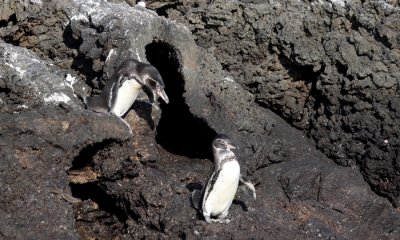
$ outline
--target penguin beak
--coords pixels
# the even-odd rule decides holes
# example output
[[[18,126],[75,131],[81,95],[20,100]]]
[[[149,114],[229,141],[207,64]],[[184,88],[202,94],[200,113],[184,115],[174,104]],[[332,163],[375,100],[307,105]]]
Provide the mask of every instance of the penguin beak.
[[[236,149],[238,148],[233,145],[229,143],[227,145],[228,149]]]
[[[169,99],[165,91],[164,90],[164,89],[159,88],[156,90],[156,94],[164,100],[164,102],[168,104],[169,103]]]

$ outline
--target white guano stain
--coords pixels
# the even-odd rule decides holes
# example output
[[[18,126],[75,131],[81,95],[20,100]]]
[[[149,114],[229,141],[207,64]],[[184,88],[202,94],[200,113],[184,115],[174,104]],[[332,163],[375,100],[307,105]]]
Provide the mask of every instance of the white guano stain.
[[[48,102],[57,104],[55,103],[63,102],[68,104],[71,100],[66,94],[57,92],[58,93],[54,93],[48,97],[44,98],[44,101],[48,103]]]
[[[4,64],[16,70],[17,74],[18,73],[20,77],[24,77],[24,76],[26,72],[26,71],[21,69],[20,67],[14,66],[15,65],[8,63],[6,63]]]
[[[116,51],[113,49],[111,49],[108,54],[106,58],[105,62],[108,62],[110,60],[111,56],[115,54]]]

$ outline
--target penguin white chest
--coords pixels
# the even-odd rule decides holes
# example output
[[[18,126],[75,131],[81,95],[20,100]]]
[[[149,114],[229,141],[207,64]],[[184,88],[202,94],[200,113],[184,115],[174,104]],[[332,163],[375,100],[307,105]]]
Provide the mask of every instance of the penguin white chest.
[[[134,80],[125,80],[121,86],[118,90],[117,96],[113,96],[116,97],[115,102],[111,111],[112,111],[115,115],[120,116],[124,115],[130,108],[136,99],[141,89],[141,85],[136,81]]]
[[[231,205],[236,193],[238,186],[240,175],[240,167],[238,161],[232,161],[225,163],[219,171],[213,173],[211,180],[208,184],[205,195],[203,201],[203,212],[209,213],[210,216],[216,216],[222,213],[227,211]]]

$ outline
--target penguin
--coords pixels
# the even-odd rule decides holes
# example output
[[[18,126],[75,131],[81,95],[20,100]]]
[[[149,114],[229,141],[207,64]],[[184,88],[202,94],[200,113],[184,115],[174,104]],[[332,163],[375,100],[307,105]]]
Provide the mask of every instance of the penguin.
[[[226,218],[230,207],[233,201],[239,185],[240,184],[251,190],[253,198],[256,199],[256,192],[253,184],[248,180],[243,177],[240,173],[240,167],[236,157],[232,149],[236,148],[231,142],[229,138],[225,135],[221,134],[216,136],[212,143],[212,148],[214,159],[214,170],[209,179],[208,180],[206,187],[203,193],[201,202],[196,199],[196,191],[192,191],[192,203],[202,214],[207,223],[215,222],[224,223],[229,223],[231,220]]]
[[[165,103],[169,104],[169,99],[164,89],[165,85],[159,72],[154,66],[139,61],[135,59],[128,59],[121,64],[110,78],[99,96],[87,97],[85,101],[86,106],[96,112],[106,113],[110,113],[115,115],[121,117],[128,111],[136,99],[141,89],[143,89],[149,96],[151,102],[154,103],[157,96],[161,97]]]

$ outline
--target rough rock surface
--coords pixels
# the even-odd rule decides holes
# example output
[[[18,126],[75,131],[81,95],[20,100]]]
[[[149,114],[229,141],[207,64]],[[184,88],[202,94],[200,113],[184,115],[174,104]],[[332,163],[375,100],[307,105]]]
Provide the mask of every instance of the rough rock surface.
[[[366,1],[362,7],[373,4],[377,13],[365,18],[356,14],[357,1],[337,1],[333,4],[312,2],[296,2],[252,4],[215,2],[190,4],[185,1],[167,2],[148,1],[159,13],[187,24],[187,26],[158,16],[156,12],[122,2],[57,0],[53,1],[8,1],[0,7],[0,37],[8,43],[0,42],[0,141],[2,161],[0,175],[1,205],[0,236],[7,239],[24,239],[28,237],[42,239],[179,239],[400,239],[400,213],[386,198],[377,195],[364,180],[358,165],[372,186],[376,187],[371,178],[383,179],[382,169],[390,173],[384,183],[387,188],[375,190],[396,203],[398,168],[385,157],[378,172],[373,164],[366,168],[373,153],[378,159],[380,146],[367,137],[364,142],[367,153],[362,160],[352,157],[356,149],[347,147],[344,152],[352,167],[341,167],[320,152],[306,134],[319,142],[319,134],[329,131],[337,134],[347,144],[355,135],[341,125],[331,129],[325,125],[317,127],[322,118],[338,119],[336,123],[346,124],[343,118],[358,115],[366,120],[366,112],[362,110],[344,113],[350,96],[360,97],[360,92],[343,93],[344,82],[354,82],[358,71],[338,68],[337,55],[348,54],[341,64],[359,68],[358,63],[368,66],[369,62],[357,62],[361,57],[350,50],[340,50],[341,39],[347,39],[343,47],[363,46],[373,48],[373,57],[364,61],[373,61],[375,54],[389,59],[397,56],[398,40],[393,34],[396,25],[383,23],[375,28],[346,29],[346,24],[381,16],[384,20],[397,13],[397,9]],[[212,169],[210,143],[216,133],[227,133],[240,148],[237,152],[244,173],[255,183],[258,197],[254,202],[240,190],[230,212],[231,224],[207,224],[190,205],[190,192],[203,186]],[[139,99],[124,118],[132,130],[132,135],[121,119],[105,114],[96,114],[84,108],[81,99],[88,94],[97,94],[117,65],[127,58],[134,58],[149,62],[158,68],[165,81],[170,105],[151,106],[145,98]],[[373,84],[362,90],[370,98],[398,96],[397,85],[378,86],[372,78],[381,70],[373,69],[363,79],[370,77]],[[385,131],[395,134],[395,101],[380,109],[394,119]],[[331,139],[331,144],[317,146],[340,163],[340,158],[333,156],[337,142]],[[395,154],[398,139],[391,138],[386,153]],[[375,34],[383,34],[390,45],[379,45]],[[396,71],[387,71],[383,76],[389,79]],[[338,46],[339,50],[329,53],[327,47]],[[331,107],[333,112],[326,115],[323,109]],[[335,101],[340,101],[339,108],[334,111]],[[359,124],[377,124],[372,120]],[[377,145],[375,153],[368,147]],[[392,28],[381,32],[384,25]],[[325,85],[328,78],[332,82],[330,86]],[[384,60],[374,60],[387,66]],[[368,41],[361,46],[357,41]],[[320,44],[330,40],[332,44]],[[358,32],[359,40],[354,40]]]
[[[93,114],[84,110],[74,92],[84,91],[85,87],[81,84],[73,84],[72,77],[69,73],[42,60],[29,50],[7,44],[1,41],[0,45],[1,123],[1,136],[0,140],[2,165],[0,173],[1,207],[1,225],[0,236],[5,239],[24,239],[28,236],[40,239],[79,239],[75,226],[73,209],[71,204],[77,200],[72,197],[66,170],[71,167],[72,160],[77,157],[84,146],[89,146],[95,143],[104,145],[108,142],[119,142],[128,141],[129,133],[119,119]]]
[[[246,1],[236,2],[214,1],[210,4],[205,2],[194,4],[183,1],[174,1],[174,5],[160,7],[157,1],[150,1],[149,5],[170,18],[183,22],[190,28],[196,38],[197,44],[209,50],[223,67],[223,72],[253,94],[253,98],[259,105],[270,109],[313,139],[319,149],[342,166],[359,166],[364,177],[376,192],[389,198],[395,206],[400,206],[400,167],[399,163],[400,131],[397,122],[399,118],[400,84],[400,37],[400,7],[397,1],[372,1]]]

